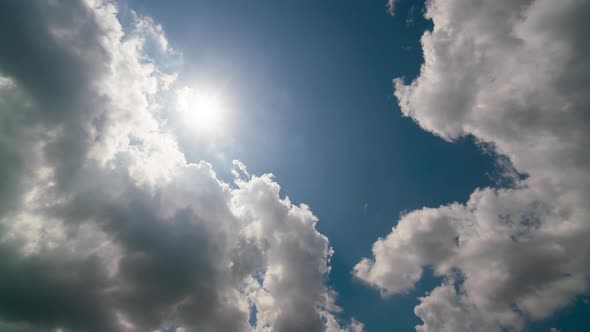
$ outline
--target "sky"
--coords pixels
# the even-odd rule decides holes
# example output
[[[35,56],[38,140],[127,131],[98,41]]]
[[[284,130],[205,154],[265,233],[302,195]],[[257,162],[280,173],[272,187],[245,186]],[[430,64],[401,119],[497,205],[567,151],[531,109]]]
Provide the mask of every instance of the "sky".
[[[585,0],[547,1],[398,0],[253,1],[57,0],[30,2],[0,1],[0,272],[0,330],[11,332],[52,331],[325,331],[329,332],[394,331],[582,331],[590,329],[588,287],[590,254],[588,209],[590,156],[585,149],[590,130],[590,45],[585,35],[590,4]]]

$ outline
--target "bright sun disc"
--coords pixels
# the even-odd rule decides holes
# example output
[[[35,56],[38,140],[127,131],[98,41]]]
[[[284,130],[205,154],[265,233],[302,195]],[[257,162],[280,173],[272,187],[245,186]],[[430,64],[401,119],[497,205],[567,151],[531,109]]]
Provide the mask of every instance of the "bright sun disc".
[[[183,88],[179,93],[179,107],[185,121],[188,126],[205,131],[215,130],[219,128],[223,119],[224,107],[222,100],[219,95],[208,91],[194,91],[188,88]]]

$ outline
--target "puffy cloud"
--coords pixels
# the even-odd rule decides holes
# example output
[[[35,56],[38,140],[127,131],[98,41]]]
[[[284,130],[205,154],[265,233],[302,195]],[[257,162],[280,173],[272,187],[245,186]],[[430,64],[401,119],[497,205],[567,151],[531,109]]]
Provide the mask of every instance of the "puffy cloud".
[[[442,262],[447,258],[453,255],[456,245],[455,241],[458,236],[458,232],[452,224],[453,218],[462,219],[463,209],[457,204],[443,208],[446,214],[436,209],[426,209],[412,212],[404,217],[393,231],[384,239],[378,240],[373,247],[373,252],[376,257],[387,257],[387,264],[381,264],[365,258],[355,266],[354,271],[356,276],[382,289],[383,294],[402,293],[412,288],[422,275],[422,266]]]
[[[516,170],[526,175],[525,179],[516,179],[512,187],[501,189],[477,189],[465,204],[457,204],[414,211],[402,217],[389,235],[376,241],[373,247],[373,257],[359,262],[353,271],[357,277],[389,294],[409,291],[421,277],[424,267],[431,267],[437,275],[445,277],[446,282],[421,299],[414,312],[424,321],[418,331],[437,331],[522,329],[527,321],[541,319],[572,302],[576,296],[588,291],[590,245],[586,239],[590,233],[589,213],[590,185],[588,174],[590,157],[585,148],[590,142],[590,122],[587,114],[590,106],[590,43],[584,33],[590,28],[586,18],[590,11],[590,2],[575,0],[557,1],[537,0],[515,1],[492,1],[434,0],[427,3],[426,17],[433,20],[434,30],[425,32],[421,40],[425,59],[419,76],[408,85],[401,79],[395,79],[395,92],[403,114],[413,119],[423,128],[449,141],[465,135],[472,135],[508,159]]]
[[[487,322],[466,298],[458,294],[452,284],[446,284],[436,288],[427,296],[420,298],[421,302],[415,309],[415,314],[423,319],[424,324],[415,329],[420,332],[429,331],[480,331],[484,332],[491,331],[498,331],[497,327],[492,323]]]
[[[243,163],[235,162],[234,183],[221,182],[208,162],[188,163],[162,118],[165,114],[174,73],[162,72],[150,52],[160,52],[160,59],[171,53],[162,28],[149,18],[132,13],[118,13],[115,5],[108,0],[32,2],[0,1],[0,112],[0,154],[1,158],[0,205],[0,329],[10,331],[69,330],[78,331],[151,331],[173,326],[183,331],[362,331],[362,323],[338,321],[336,314],[341,310],[334,304],[336,293],[325,285],[332,251],[328,239],[315,229],[317,219],[307,206],[294,204],[280,194],[280,187],[270,175],[250,175]],[[118,16],[130,21],[128,30],[123,28]]]

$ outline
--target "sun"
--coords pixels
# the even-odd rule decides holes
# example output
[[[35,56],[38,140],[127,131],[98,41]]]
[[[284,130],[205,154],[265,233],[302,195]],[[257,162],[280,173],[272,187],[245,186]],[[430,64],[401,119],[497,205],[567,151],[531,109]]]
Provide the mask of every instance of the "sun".
[[[219,97],[211,93],[197,93],[189,100],[189,108],[187,111],[187,117],[190,122],[201,129],[215,129],[220,125],[223,110],[222,103]]]
[[[211,90],[202,89],[198,90],[194,90],[190,88],[182,88],[178,93],[178,102],[179,110],[182,115],[182,121],[191,128],[209,132],[220,128],[222,124],[226,110],[225,104],[221,94]]]

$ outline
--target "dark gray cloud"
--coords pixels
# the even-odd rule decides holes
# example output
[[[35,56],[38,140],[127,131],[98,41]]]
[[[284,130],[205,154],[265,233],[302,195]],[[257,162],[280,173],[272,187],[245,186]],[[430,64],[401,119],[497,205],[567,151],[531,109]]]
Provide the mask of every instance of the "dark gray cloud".
[[[102,32],[90,7],[85,3],[78,1],[63,1],[61,5],[54,5],[50,2],[10,1],[0,2],[2,19],[0,25],[0,37],[3,47],[3,51],[0,56],[0,66],[4,75],[17,79],[19,85],[39,103],[38,116],[49,121],[62,121],[68,117],[77,116],[91,110],[77,107],[77,103],[86,103],[92,94],[91,85],[106,68],[109,55],[99,42]],[[70,10],[64,11],[65,5]]]
[[[25,322],[38,330],[47,329],[58,326],[66,326],[73,329],[93,331],[118,331],[117,327],[105,295],[108,291],[108,282],[102,265],[96,257],[90,256],[73,260],[64,260],[53,255],[37,255],[26,257],[21,256],[12,248],[5,245],[0,248],[0,266],[2,273],[0,280],[0,313],[3,320],[14,322]]]
[[[47,149],[46,159],[53,164],[60,176],[59,183],[65,183],[83,162],[87,148],[84,124],[90,120],[90,114],[97,114],[101,109],[98,96],[92,86],[106,69],[109,61],[109,54],[100,42],[102,32],[89,6],[81,1],[66,1],[58,5],[51,2],[0,1],[0,40],[3,50],[0,54],[0,72],[3,78],[1,121],[4,127],[2,140],[0,144],[0,155],[4,156],[2,167],[3,180],[0,184],[0,196],[4,193],[1,205],[9,205],[14,208],[19,202],[19,187],[27,184],[21,183],[23,177],[29,177],[39,161],[39,149]],[[52,140],[46,140],[48,135],[54,136]],[[69,10],[62,10],[66,5]]]

